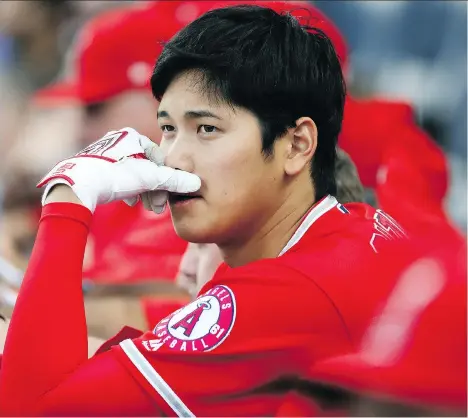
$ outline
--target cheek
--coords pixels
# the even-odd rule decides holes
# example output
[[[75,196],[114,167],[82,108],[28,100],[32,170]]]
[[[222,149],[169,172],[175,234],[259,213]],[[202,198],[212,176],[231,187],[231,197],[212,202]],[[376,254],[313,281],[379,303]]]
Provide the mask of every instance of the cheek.
[[[205,181],[209,195],[216,199],[218,205],[226,206],[230,206],[243,199],[252,192],[251,191],[261,174],[263,162],[260,156],[256,155],[256,150],[232,149],[226,149],[216,154],[212,152],[209,159],[204,166]]]

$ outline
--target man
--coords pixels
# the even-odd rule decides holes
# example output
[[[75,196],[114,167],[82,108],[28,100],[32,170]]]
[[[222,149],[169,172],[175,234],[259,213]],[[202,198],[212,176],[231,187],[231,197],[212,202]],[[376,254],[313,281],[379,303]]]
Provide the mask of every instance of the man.
[[[130,128],[109,133],[73,158],[61,162],[42,180],[44,209],[35,248],[11,322],[0,379],[0,412],[5,414],[156,415],[272,415],[306,367],[315,361],[350,349],[380,297],[382,283],[368,282],[365,296],[356,281],[371,276],[370,262],[385,252],[389,243],[405,234],[390,217],[362,204],[343,206],[331,195],[336,193],[335,172],[336,144],[342,121],[345,91],[339,60],[328,38],[318,30],[302,27],[294,17],[255,5],[212,10],[187,26],[166,45],[156,65],[151,81],[154,96],[160,99],[158,121],[164,136],[160,148],[165,154],[164,167],[148,161],[145,156],[158,163],[156,145]],[[167,193],[177,235],[192,242],[218,244],[225,262],[212,280],[201,289],[200,298],[161,321],[152,332],[130,339],[86,361],[87,341],[81,291],[81,265],[89,223],[96,205],[122,198],[133,204],[141,193],[154,211],[160,211],[166,205]],[[45,300],[49,286],[56,286],[60,301]],[[46,324],[40,331],[29,325],[41,314]],[[24,352],[29,341],[35,341],[34,360]]]

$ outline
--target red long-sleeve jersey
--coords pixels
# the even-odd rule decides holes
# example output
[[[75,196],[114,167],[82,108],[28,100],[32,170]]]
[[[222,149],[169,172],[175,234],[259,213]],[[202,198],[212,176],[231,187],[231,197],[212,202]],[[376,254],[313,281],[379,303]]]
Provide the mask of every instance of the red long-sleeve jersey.
[[[349,350],[362,332],[376,306],[393,284],[376,279],[371,265],[392,239],[404,236],[403,232],[388,216],[365,205],[349,205],[345,207],[329,196],[313,207],[278,258],[257,261],[238,268],[221,267],[213,279],[204,286],[196,300],[165,318],[151,331],[136,339],[128,339],[88,360],[86,326],[81,286],[81,268],[91,214],[86,208],[75,204],[55,203],[44,206],[36,242],[12,319],[4,353],[0,383],[0,412],[5,415],[89,416],[214,415],[247,416],[274,415],[284,398],[315,361]]]

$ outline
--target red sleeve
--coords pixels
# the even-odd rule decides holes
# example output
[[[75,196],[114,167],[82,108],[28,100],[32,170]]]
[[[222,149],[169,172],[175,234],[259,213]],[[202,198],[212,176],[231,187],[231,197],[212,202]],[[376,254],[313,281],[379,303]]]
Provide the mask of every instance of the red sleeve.
[[[36,241],[11,321],[3,355],[2,370],[0,377],[0,414],[5,415],[28,415],[60,413],[70,415],[102,412],[117,415],[128,410],[128,405],[137,404],[144,409],[131,410],[135,414],[150,408],[149,402],[135,383],[115,359],[115,355],[111,351],[87,360],[87,331],[81,285],[83,255],[92,214],[83,206],[65,203],[55,203],[44,206]]]
[[[251,271],[242,276],[236,273],[213,279],[196,300],[175,312],[160,322],[153,331],[136,340],[127,340],[114,349],[128,369],[166,414],[235,416],[271,416],[275,414],[286,393],[296,379],[306,373],[312,362],[348,349],[350,344],[346,330],[332,303],[310,280],[293,270],[264,262],[255,274]]]

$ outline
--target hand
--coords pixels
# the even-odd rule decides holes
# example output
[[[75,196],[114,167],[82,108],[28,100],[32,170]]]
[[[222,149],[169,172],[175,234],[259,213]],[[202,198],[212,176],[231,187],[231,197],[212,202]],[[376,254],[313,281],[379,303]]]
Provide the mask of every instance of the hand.
[[[126,128],[119,131],[112,131],[74,156],[59,163],[41,180],[37,187],[45,187],[42,201],[43,205],[52,201],[47,198],[52,188],[59,183],[69,186],[81,203],[93,212],[97,204],[103,204],[118,200],[124,200],[128,204],[133,205],[137,203],[140,195],[146,192],[165,191],[163,195],[167,200],[167,192],[188,193],[197,191],[201,185],[201,181],[196,175],[156,164],[163,162],[157,145],[147,138],[131,128]],[[158,195],[158,206],[153,209],[164,208],[165,200]]]

